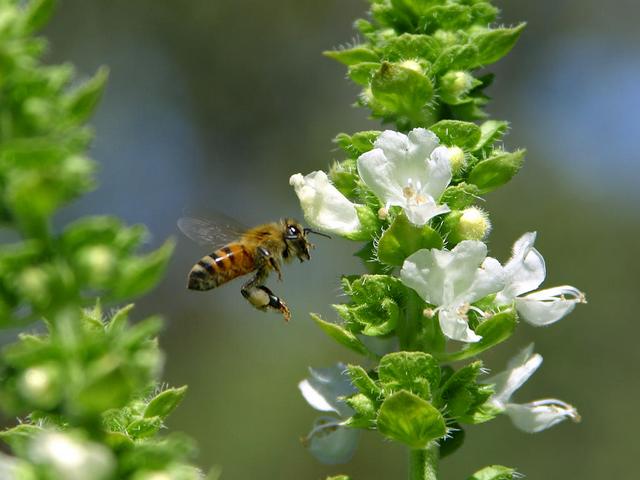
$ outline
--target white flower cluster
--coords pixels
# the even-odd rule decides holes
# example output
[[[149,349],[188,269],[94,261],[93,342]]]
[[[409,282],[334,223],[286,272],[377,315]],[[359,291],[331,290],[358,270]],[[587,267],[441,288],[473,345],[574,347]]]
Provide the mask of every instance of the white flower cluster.
[[[495,259],[487,256],[487,246],[479,240],[463,240],[450,251],[433,249],[417,251],[406,259],[401,271],[401,280],[417,292],[426,302],[437,307],[431,312],[437,315],[443,333],[450,339],[466,342],[477,342],[482,338],[469,328],[467,313],[473,309],[482,317],[488,315],[470,304],[495,293],[495,306],[514,304],[521,318],[532,325],[541,326],[556,322],[570,312],[576,304],[585,301],[584,294],[572,286],[562,286],[533,292],[543,281],[546,275],[544,260],[534,246],[536,233],[525,233],[514,245],[512,258],[503,266]],[[374,148],[360,156],[357,161],[358,173],[362,181],[379,199],[387,211],[390,206],[400,206],[411,223],[420,226],[425,224],[432,218],[450,211],[449,206],[437,202],[452,179],[451,166],[456,147],[439,146],[439,140],[433,132],[417,127],[407,135],[389,130],[382,132],[374,143]],[[299,198],[307,222],[320,229],[342,235],[355,234],[362,228],[357,213],[356,206],[332,184],[324,172],[316,171],[303,177],[300,173],[289,178]]]

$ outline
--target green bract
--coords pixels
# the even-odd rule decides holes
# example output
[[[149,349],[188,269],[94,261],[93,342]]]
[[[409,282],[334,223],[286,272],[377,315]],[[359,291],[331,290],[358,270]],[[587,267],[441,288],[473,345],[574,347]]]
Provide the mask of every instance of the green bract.
[[[163,360],[156,336],[163,323],[155,316],[131,325],[128,318],[132,305],[110,312],[104,310],[96,296],[111,308],[114,301],[139,296],[155,286],[164,272],[174,246],[171,240],[152,252],[139,254],[147,232],[143,226],[126,226],[118,218],[102,216],[81,218],[54,234],[52,219],[57,210],[95,187],[94,162],[86,155],[93,133],[84,123],[90,118],[102,96],[109,73],[102,67],[86,82],[78,83],[71,64],[44,66],[41,61],[47,42],[32,35],[46,24],[55,4],[54,0],[0,1],[0,219],[4,228],[14,230],[21,241],[0,246],[0,327],[29,327],[39,321],[38,334],[23,334],[0,351],[0,375],[3,379],[0,395],[0,408],[10,416],[20,416],[21,423],[0,433],[16,458],[16,478],[57,480],[71,478],[111,479],[142,479],[152,472],[182,479],[202,478],[199,471],[187,464],[195,450],[190,440],[177,435],[159,435],[165,419],[183,398],[187,387],[161,390],[158,383]],[[1,465],[2,475],[12,474]],[[70,462],[68,452],[75,454]]]

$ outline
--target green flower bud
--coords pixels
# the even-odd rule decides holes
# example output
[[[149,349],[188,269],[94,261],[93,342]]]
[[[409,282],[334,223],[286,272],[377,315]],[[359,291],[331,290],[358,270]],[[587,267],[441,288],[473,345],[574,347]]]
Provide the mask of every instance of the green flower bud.
[[[50,293],[49,276],[44,269],[37,267],[30,267],[19,273],[17,281],[17,285],[21,293],[31,301],[37,304],[46,304],[50,298]]]
[[[89,281],[93,284],[101,285],[109,279],[115,270],[117,260],[112,249],[105,245],[92,245],[79,250],[77,257],[78,263],[84,274],[88,277]]]
[[[466,161],[464,151],[460,147],[456,146],[448,147],[449,155],[449,160],[451,165],[452,175],[455,176],[459,174],[463,170],[466,165]]]
[[[56,405],[60,397],[58,372],[55,368],[48,366],[36,366],[27,369],[23,372],[18,381],[18,388],[22,396],[31,403],[39,408],[48,409]]]
[[[474,85],[474,77],[470,74],[464,71],[450,71],[442,77],[440,84],[441,92],[443,98],[453,100],[459,99],[468,93]]]
[[[443,226],[447,233],[447,239],[449,243],[454,245],[459,243],[464,240],[483,240],[487,236],[491,229],[491,224],[487,213],[476,207],[470,207],[460,211],[454,211],[449,214],[444,221]]]
[[[409,60],[405,60],[399,63],[400,66],[419,73],[423,73],[423,69],[419,62],[415,60],[411,59]]]

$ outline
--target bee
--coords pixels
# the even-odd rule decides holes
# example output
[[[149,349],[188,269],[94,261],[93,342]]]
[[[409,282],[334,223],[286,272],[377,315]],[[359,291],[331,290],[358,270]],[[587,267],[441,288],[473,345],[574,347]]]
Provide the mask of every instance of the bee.
[[[275,271],[282,281],[281,266],[283,262],[289,262],[296,258],[302,262],[310,259],[310,250],[315,246],[306,239],[309,232],[330,238],[328,235],[304,227],[296,221],[288,218],[247,229],[235,229],[242,233],[234,233],[234,228],[228,225],[193,217],[181,217],[178,222],[178,227],[186,236],[199,243],[211,245],[216,243],[225,245],[202,258],[193,266],[188,275],[187,288],[191,290],[206,291],[224,284],[240,276],[255,272],[254,276],[241,286],[241,294],[253,306],[261,311],[274,310],[280,312],[286,321],[290,321],[291,313],[285,302],[264,285],[271,271]]]

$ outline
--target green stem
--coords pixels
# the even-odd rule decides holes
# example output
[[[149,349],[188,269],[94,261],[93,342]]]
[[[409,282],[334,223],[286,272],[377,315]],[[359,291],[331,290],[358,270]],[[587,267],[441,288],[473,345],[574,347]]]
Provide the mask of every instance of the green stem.
[[[439,446],[433,441],[426,449],[410,450],[409,480],[437,480],[437,475],[439,456]]]

